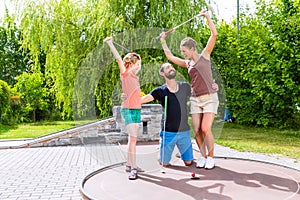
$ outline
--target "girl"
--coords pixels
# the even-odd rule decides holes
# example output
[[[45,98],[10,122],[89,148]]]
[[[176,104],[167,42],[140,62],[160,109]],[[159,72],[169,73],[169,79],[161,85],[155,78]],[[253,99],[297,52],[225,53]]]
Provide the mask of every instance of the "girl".
[[[123,92],[126,97],[122,102],[121,111],[122,116],[125,122],[126,128],[128,132],[128,139],[126,172],[131,172],[129,178],[131,180],[135,180],[138,176],[138,172],[142,172],[142,170],[136,166],[136,145],[138,133],[139,124],[141,121],[141,105],[140,90],[139,79],[137,74],[141,68],[141,57],[137,54],[133,53],[129,53],[122,59],[115,47],[113,43],[112,37],[109,37],[104,40],[109,46],[114,56],[118,63],[120,70],[120,76],[122,84],[122,88]]]

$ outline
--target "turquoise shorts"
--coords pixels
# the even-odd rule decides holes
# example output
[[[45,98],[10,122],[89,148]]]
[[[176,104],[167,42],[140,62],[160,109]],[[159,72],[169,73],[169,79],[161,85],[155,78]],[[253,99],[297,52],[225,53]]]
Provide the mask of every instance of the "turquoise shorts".
[[[140,123],[141,121],[141,109],[130,109],[122,108],[121,110],[121,114],[125,122],[125,126],[126,125],[133,123]]]
[[[163,131],[160,132],[160,162],[167,163],[171,161],[172,154],[174,150],[175,144],[180,152],[181,158],[184,161],[190,161],[194,160],[193,154],[192,143],[191,144],[190,130],[186,131],[180,132],[165,132],[165,136]],[[164,136],[164,141],[163,139]]]

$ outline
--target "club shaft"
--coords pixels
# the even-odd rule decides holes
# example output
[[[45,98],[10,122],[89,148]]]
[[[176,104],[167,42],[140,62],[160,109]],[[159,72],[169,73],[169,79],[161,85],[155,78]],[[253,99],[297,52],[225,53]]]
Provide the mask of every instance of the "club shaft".
[[[176,29],[189,22],[197,17],[197,15],[195,15],[195,16],[186,21],[171,29],[165,32],[165,35],[167,35],[176,30]],[[156,38],[156,39],[160,39],[162,37],[159,36],[157,37]]]
[[[186,21],[173,28],[173,30],[174,30],[185,24],[189,22],[198,16],[195,16]]]
[[[130,50],[118,43],[114,41],[113,42],[114,44],[122,48],[129,53],[130,52],[132,52]]]
[[[166,126],[167,112],[167,106],[168,96],[165,96],[164,109],[164,123],[162,141],[162,150],[161,165],[163,172],[164,170],[164,154],[165,148],[164,150],[165,146],[165,130]]]

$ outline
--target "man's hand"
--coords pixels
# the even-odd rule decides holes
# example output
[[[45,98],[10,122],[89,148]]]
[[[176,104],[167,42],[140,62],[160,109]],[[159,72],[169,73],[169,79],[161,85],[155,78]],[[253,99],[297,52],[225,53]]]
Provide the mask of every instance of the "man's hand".
[[[122,93],[121,96],[122,101],[125,101],[127,99],[127,95],[124,93]]]
[[[219,87],[217,83],[216,84],[214,79],[214,83],[212,85],[212,89],[215,89],[213,90],[218,91],[219,89]]]

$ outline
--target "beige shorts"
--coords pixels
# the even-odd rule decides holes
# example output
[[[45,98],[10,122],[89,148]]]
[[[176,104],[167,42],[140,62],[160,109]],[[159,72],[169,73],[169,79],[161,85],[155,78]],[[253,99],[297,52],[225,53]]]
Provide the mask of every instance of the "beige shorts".
[[[217,112],[219,104],[218,95],[217,93],[213,93],[213,94],[202,95],[197,97],[190,97],[191,112],[190,112],[191,114],[204,113],[210,112],[216,114],[217,114]]]

